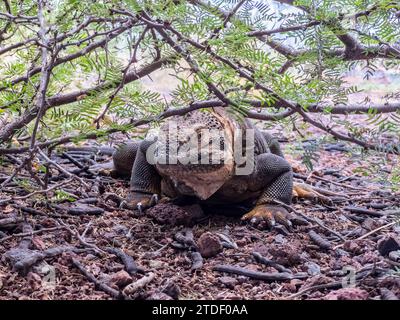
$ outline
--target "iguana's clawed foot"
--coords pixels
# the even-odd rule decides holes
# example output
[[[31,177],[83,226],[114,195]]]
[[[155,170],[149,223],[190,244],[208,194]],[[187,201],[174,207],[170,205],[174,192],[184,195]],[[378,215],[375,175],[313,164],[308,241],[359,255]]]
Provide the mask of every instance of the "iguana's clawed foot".
[[[332,200],[328,197],[314,190],[309,186],[305,184],[299,184],[295,183],[293,187],[293,197],[309,199],[316,202],[321,202],[319,203],[330,205],[332,204]]]
[[[243,216],[241,219],[250,221],[251,224],[259,228],[273,228],[277,222],[278,223],[284,226],[290,230],[292,226],[291,220],[295,218],[295,216],[287,211],[286,209],[280,206],[274,205],[257,205],[255,208]]]
[[[127,201],[122,202],[120,206],[129,209],[137,209],[141,214],[145,210],[153,206],[158,203],[159,198],[157,194],[150,194],[138,192],[131,192],[128,194]]]

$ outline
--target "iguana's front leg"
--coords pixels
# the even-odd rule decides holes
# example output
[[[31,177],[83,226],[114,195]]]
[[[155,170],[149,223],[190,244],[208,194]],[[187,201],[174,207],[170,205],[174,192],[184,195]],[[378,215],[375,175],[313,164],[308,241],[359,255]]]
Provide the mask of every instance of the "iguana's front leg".
[[[133,165],[131,175],[130,187],[127,199],[126,205],[131,208],[136,208],[141,211],[155,204],[160,196],[161,190],[161,178],[153,165],[149,164],[146,158],[146,152],[148,148],[152,143],[152,141],[146,141],[141,142],[137,150],[135,159]]]
[[[325,204],[331,204],[331,199],[315,190],[311,187],[304,184],[294,183],[293,188],[293,197],[309,199],[313,201],[319,202]],[[266,141],[271,153],[284,158],[284,155],[279,144],[278,140],[269,133],[265,131],[262,131],[265,141]]]
[[[265,131],[262,131],[263,136],[265,140],[266,141],[271,153],[281,157],[284,158],[284,155],[282,151],[279,143],[277,139],[269,133]]]
[[[142,141],[129,141],[122,144],[118,146],[113,154],[113,159],[114,169],[119,175],[131,177],[132,169],[135,159],[136,159],[136,155]]]
[[[241,220],[250,220],[253,224],[260,225],[266,224],[268,227],[272,227],[277,222],[289,227],[291,226],[290,219],[295,218],[282,206],[277,204],[275,201],[281,202],[287,204],[291,204],[293,187],[293,174],[290,164],[283,158],[277,155],[269,153],[265,153],[256,157],[256,167],[253,174],[254,180],[254,185],[264,189],[256,204],[255,208],[243,216]]]

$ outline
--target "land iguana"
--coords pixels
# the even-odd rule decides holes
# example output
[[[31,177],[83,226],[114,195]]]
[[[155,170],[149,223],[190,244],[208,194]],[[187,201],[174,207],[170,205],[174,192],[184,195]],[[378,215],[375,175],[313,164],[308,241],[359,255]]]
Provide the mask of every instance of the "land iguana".
[[[291,166],[285,159],[277,140],[271,134],[258,130],[248,119],[238,120],[221,107],[208,110],[196,110],[181,116],[172,117],[162,125],[158,136],[138,142],[130,142],[122,144],[113,155],[114,168],[116,172],[130,177],[130,187],[126,201],[129,207],[144,210],[152,206],[162,197],[174,198],[187,196],[197,198],[201,204],[209,205],[238,205],[243,204],[252,205],[252,209],[241,218],[256,224],[262,223],[271,227],[277,222],[287,227],[291,226],[294,215],[284,208],[291,204],[293,195],[310,198],[319,197],[312,190],[293,185],[293,174]],[[245,130],[253,129],[254,136],[253,155],[246,156],[247,162],[252,161],[251,171],[244,174],[237,174],[245,165],[236,163],[234,144],[236,134],[241,132],[240,151],[241,155],[248,151]],[[213,145],[209,137],[204,137],[207,131],[221,133],[219,143]],[[171,127],[176,129],[177,146],[173,149],[171,141]],[[169,158],[177,147],[184,150],[179,152],[174,161]],[[224,161],[201,162],[203,156]],[[188,153],[199,162],[193,163],[187,161]],[[167,159],[163,163],[159,159]]]

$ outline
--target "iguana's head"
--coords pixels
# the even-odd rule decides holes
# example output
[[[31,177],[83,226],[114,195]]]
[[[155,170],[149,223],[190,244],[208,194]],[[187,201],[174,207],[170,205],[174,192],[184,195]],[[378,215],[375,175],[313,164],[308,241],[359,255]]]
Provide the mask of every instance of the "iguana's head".
[[[170,179],[181,194],[193,195],[205,200],[213,194],[232,176],[234,171],[233,152],[233,138],[235,123],[221,110],[215,109],[210,111],[193,111],[183,116],[172,118],[161,126],[155,150],[156,166],[161,175],[166,176]]]

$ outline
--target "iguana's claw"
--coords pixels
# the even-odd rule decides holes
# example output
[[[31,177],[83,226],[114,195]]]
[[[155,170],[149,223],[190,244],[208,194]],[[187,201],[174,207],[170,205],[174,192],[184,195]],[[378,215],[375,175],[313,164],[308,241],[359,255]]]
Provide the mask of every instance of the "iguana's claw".
[[[153,206],[158,203],[159,198],[157,194],[149,194],[137,192],[130,192],[127,198],[127,200],[120,204],[125,208],[130,209],[136,209],[142,214],[144,210],[145,210]]]
[[[278,223],[284,226],[290,230],[293,222],[289,221],[295,217],[291,214],[284,208],[280,206],[270,205],[257,205],[255,208],[246,214],[240,219],[245,220],[249,220],[251,224],[255,225],[255,226],[263,229],[266,227],[270,229],[274,227],[276,223]]]

